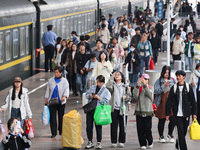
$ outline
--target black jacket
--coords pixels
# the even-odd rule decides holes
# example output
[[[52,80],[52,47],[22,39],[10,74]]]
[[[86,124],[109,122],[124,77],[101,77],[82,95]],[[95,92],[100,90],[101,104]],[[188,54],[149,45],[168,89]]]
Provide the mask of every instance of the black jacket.
[[[184,83],[184,85],[182,93],[182,105],[183,117],[187,117],[191,115],[196,115],[196,109],[197,109],[194,95],[192,87],[189,84],[189,92],[188,92],[186,87],[186,83]],[[178,109],[179,103],[179,87],[177,83],[177,89],[175,93],[174,92],[174,86],[171,87],[169,95],[167,100],[166,107],[166,116],[169,116],[171,113],[171,109],[172,107],[173,115],[176,116],[177,116]]]
[[[25,148],[29,148],[31,146],[31,142],[29,138],[28,139],[28,135],[24,133],[23,135],[22,133],[22,137],[18,136],[15,138],[16,137],[12,134],[10,133],[3,138],[3,143],[5,150],[24,150]]]
[[[89,43],[85,42],[84,42],[86,53],[87,54],[91,54],[92,51]],[[77,45],[77,48],[79,51],[81,43],[80,41]]]
[[[67,48],[65,49],[64,49],[62,54],[61,57],[61,65],[65,64],[67,56],[69,52],[69,49]]]
[[[87,53],[83,54],[82,55],[79,51],[79,53],[77,53],[76,58],[77,72],[77,73],[81,74],[80,71],[82,69],[83,69],[87,61],[89,60],[90,56],[90,55],[85,54]]]
[[[152,49],[156,50],[154,49],[158,49],[161,48],[161,39],[159,35],[157,33],[154,39],[153,35],[150,35],[149,38],[150,43],[151,41]]]
[[[137,74],[140,70],[140,62],[141,64],[140,55],[139,57],[138,53],[134,52],[134,56],[135,62],[132,62],[132,52],[130,52],[127,56],[125,60],[124,66],[125,65],[128,63],[128,70],[130,73],[131,69],[131,63],[133,63],[133,74]]]
[[[157,23],[155,28],[157,29],[157,33],[161,38],[163,34],[163,27],[162,23],[158,22],[160,23]]]

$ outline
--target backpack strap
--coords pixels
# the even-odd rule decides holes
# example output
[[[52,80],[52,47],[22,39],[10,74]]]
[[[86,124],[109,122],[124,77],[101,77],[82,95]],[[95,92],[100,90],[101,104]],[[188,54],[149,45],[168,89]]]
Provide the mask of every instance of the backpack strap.
[[[177,88],[177,84],[174,84],[174,93],[176,93]],[[186,85],[187,92],[189,92],[189,84],[187,82]]]

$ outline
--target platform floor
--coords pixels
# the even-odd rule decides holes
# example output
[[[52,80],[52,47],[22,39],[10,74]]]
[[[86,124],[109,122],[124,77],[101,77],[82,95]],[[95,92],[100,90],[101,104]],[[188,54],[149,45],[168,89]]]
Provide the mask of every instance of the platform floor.
[[[32,144],[30,150],[61,150],[63,149],[61,144],[62,140],[62,136],[58,135],[53,139],[50,138],[51,134],[49,125],[47,126],[42,125],[41,118],[41,114],[44,104],[44,96],[46,88],[45,83],[47,83],[49,78],[53,76],[53,73],[46,73],[42,72],[31,77],[23,81],[24,87],[28,88],[30,93],[29,95],[30,101],[30,105],[32,110],[33,116],[33,120],[32,118],[35,133],[35,137],[36,138],[32,139]],[[133,103],[128,117],[127,134],[127,141],[124,148],[110,148],[111,143],[110,142],[110,125],[103,126],[102,149],[113,149],[120,150],[118,149],[131,150],[140,150],[139,146],[136,127],[135,116],[133,116],[135,106]],[[82,136],[84,140],[84,144],[83,144],[81,149],[84,149],[87,143],[86,128],[86,116],[83,111],[81,104],[81,97],[74,97],[70,95],[70,96],[66,104],[65,114],[72,110],[76,108],[76,101],[78,100],[80,103],[79,107],[79,111],[82,116]],[[154,150],[174,150],[174,143],[166,143],[162,144],[158,142],[158,137],[159,139],[157,128],[157,122],[158,124],[157,118],[153,117],[153,125],[152,130],[154,141]],[[188,133],[186,138],[189,150],[200,150],[200,141],[192,141],[189,139],[189,135]],[[166,65],[166,53],[160,53],[159,62],[155,69],[161,69],[162,65]],[[10,87],[6,89],[1,91],[0,92],[0,105],[3,105],[5,97]],[[95,128],[94,131],[94,142],[96,145],[96,139]],[[165,136],[167,136],[167,122],[166,127]],[[39,88],[37,87],[41,86],[39,89],[35,90],[35,88]],[[174,131],[174,135],[176,136],[176,131]]]

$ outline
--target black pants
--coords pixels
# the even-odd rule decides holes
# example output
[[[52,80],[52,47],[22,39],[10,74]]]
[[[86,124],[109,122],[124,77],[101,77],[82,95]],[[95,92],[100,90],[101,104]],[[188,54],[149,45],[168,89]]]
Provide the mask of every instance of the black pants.
[[[174,61],[177,60],[181,60],[181,55],[179,54],[177,55],[172,55]]]
[[[200,122],[200,91],[198,91],[197,94],[197,120],[199,124]]]
[[[73,93],[77,94],[75,93],[77,93],[76,82],[76,75],[74,72],[73,76],[70,76],[69,79],[69,84],[71,90],[72,88]]]
[[[157,63],[158,56],[159,52],[158,49],[153,49],[153,59],[154,63]]]
[[[170,120],[169,124],[168,125],[168,135],[172,136],[173,135],[173,131],[175,126],[175,120],[174,116],[170,116],[169,120]],[[158,130],[160,138],[162,136],[163,136],[164,129],[166,120],[165,118],[163,119],[159,119],[158,126]]]
[[[54,46],[52,45],[48,45],[47,47],[46,45],[44,49],[45,53],[45,71],[48,72],[49,68],[48,67],[48,63],[49,65],[48,61],[50,61],[50,71],[52,71],[52,61],[51,61],[53,57],[54,53]]]
[[[87,136],[89,141],[92,141],[93,137],[93,131],[94,117],[93,119],[94,115],[94,111],[91,112],[87,114],[86,115],[86,128]],[[102,127],[101,125],[97,125],[95,124],[96,131],[97,137],[97,142],[101,142],[102,138]]]
[[[178,132],[178,139],[176,141],[176,148],[180,148],[180,150],[187,150],[187,146],[186,142],[185,137],[187,133],[187,129],[189,125],[189,117],[175,117],[175,120]]]
[[[120,116],[120,111],[118,110],[113,110],[115,111],[111,113],[112,119],[111,128],[110,132],[111,130],[111,143],[117,143],[117,138],[118,124],[119,126],[119,143],[125,143],[126,139],[126,133],[124,129],[124,119],[123,117],[125,116],[121,115]],[[126,117],[126,126],[127,124],[127,115]]]
[[[49,106],[50,112],[50,126],[52,135],[57,135],[57,120],[56,113],[58,110],[58,129],[61,134],[62,132],[62,125],[63,119],[65,108],[65,103],[64,105],[58,104],[60,105]]]
[[[153,143],[152,130],[151,132],[152,126],[152,118],[151,116],[143,117],[136,115],[137,128],[137,132],[140,146],[147,146],[147,144],[150,145]]]

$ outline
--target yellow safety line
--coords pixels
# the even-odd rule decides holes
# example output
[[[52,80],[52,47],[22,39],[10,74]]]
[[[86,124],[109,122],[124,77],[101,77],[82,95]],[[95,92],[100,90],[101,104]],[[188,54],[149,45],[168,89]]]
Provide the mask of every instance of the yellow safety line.
[[[0,71],[8,68],[16,65],[29,60],[31,59],[31,55],[29,55],[27,56],[13,61],[0,66]]]

